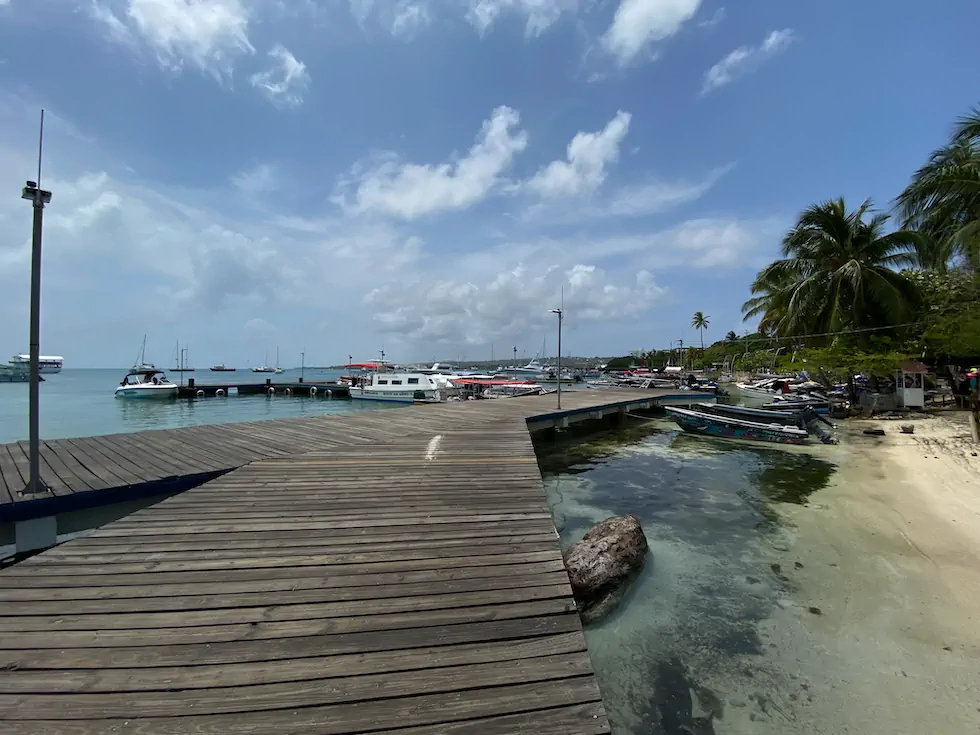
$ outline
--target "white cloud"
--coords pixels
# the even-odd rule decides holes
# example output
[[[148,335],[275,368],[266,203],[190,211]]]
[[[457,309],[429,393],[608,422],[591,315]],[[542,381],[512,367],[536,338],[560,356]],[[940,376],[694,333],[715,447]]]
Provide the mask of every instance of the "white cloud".
[[[697,201],[716,185],[719,180],[734,168],[734,163],[712,170],[700,180],[667,180],[651,178],[641,183],[624,186],[613,190],[605,197],[593,198],[584,204],[580,202],[536,205],[526,211],[525,220],[553,224],[567,224],[599,219],[639,217],[663,213],[682,205]]]
[[[371,212],[412,219],[440,211],[465,209],[485,198],[501,181],[501,176],[511,164],[515,156],[527,147],[527,134],[517,128],[520,121],[518,112],[502,105],[494,110],[467,154],[453,163],[431,164],[404,163],[389,155],[387,160],[370,167],[358,166],[354,170],[355,188],[352,202],[347,202],[344,183],[337,198],[349,211],[360,213]]]
[[[582,132],[577,133],[567,147],[567,160],[553,161],[534,175],[524,186],[529,190],[545,198],[567,196],[576,196],[594,192],[605,180],[607,166],[618,161],[620,145],[628,132],[631,116],[628,112],[619,111],[602,131],[590,133]]]
[[[372,0],[349,0],[350,12],[360,26],[366,27],[369,19],[374,19],[386,32],[396,37],[412,38],[423,28],[429,25],[432,19],[429,0],[383,0],[379,2]]]
[[[725,7],[719,7],[711,16],[698,22],[698,26],[705,29],[710,29],[716,27],[722,23],[726,16],[726,11]]]
[[[580,4],[578,0],[470,0],[466,18],[482,36],[486,34],[493,26],[501,15],[509,12],[518,13],[526,18],[525,32],[528,37],[537,37],[560,19],[562,13],[576,13]]]
[[[89,11],[92,17],[104,26],[110,39],[116,42],[132,44],[138,39],[146,45],[163,68],[173,71],[179,71],[189,64],[219,79],[230,74],[234,60],[242,55],[255,53],[248,36],[250,14],[241,0],[119,0],[93,0]]]
[[[684,24],[694,17],[700,6],[702,0],[621,0],[611,25],[602,38],[601,42],[606,51],[614,56],[621,65],[625,65],[635,60],[651,43],[664,40],[676,34]]]
[[[705,73],[701,94],[703,96],[720,87],[727,85],[737,78],[758,68],[763,62],[784,50],[793,42],[795,36],[792,29],[773,30],[758,46],[746,45],[735,49]]]
[[[276,106],[295,107],[302,104],[304,95],[310,85],[310,75],[305,64],[297,59],[290,51],[281,45],[276,45],[268,54],[274,61],[272,68],[252,75],[249,80],[252,86],[259,90]]]
[[[642,270],[618,282],[595,265],[579,263],[564,266],[532,264],[518,262],[506,270],[472,274],[474,278],[463,280],[457,278],[400,280],[372,290],[364,298],[381,332],[428,344],[473,345],[504,339],[519,339],[551,329],[555,318],[549,311],[560,303],[563,291],[567,327],[574,329],[580,324],[634,316],[646,310],[666,294],[648,271]]]
[[[231,182],[234,187],[244,194],[250,196],[271,192],[279,188],[280,183],[278,173],[275,167],[270,164],[258,164],[231,177]]]

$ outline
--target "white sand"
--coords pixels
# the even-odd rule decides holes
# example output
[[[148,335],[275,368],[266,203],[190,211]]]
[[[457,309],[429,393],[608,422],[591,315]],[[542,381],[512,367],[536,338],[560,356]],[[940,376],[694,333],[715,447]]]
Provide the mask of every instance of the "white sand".
[[[764,657],[745,657],[755,674],[732,689],[733,681],[715,682],[727,699],[724,716],[713,723],[717,734],[774,733],[889,735],[905,734],[960,735],[980,732],[980,456],[980,447],[971,444],[965,413],[908,421],[850,421],[842,447],[817,447],[813,451],[841,464],[830,486],[812,495],[808,506],[780,506],[788,525],[786,550],[778,562],[792,589],[774,616],[759,626],[767,651]],[[885,428],[885,437],[864,436],[863,428]],[[900,423],[915,423],[914,435],[900,434]]]

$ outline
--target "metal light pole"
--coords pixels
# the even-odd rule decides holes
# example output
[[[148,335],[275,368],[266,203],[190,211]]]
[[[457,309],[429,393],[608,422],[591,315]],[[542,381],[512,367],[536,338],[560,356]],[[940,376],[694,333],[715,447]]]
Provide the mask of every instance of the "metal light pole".
[[[558,344],[557,367],[557,409],[561,411],[561,342],[563,315],[563,309],[562,308],[549,310],[558,316]]]
[[[30,316],[30,337],[29,438],[29,480],[23,492],[33,494],[45,492],[49,490],[40,475],[39,458],[39,350],[42,235],[44,206],[51,201],[52,193],[40,188],[41,156],[43,148],[43,109],[41,115],[41,131],[39,145],[37,182],[27,181],[22,191],[22,198],[33,202],[32,260],[31,277]]]

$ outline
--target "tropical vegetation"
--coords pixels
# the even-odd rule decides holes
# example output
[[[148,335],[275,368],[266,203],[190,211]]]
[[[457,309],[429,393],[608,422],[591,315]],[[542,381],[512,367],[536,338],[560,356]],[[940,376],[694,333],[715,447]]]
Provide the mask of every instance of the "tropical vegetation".
[[[803,349],[822,350],[823,360],[848,349],[851,354],[902,356],[980,356],[980,315],[976,315],[980,286],[980,107],[958,121],[950,141],[933,153],[896,200],[893,215],[875,209],[869,200],[851,208],[841,197],[806,207],[782,241],[781,257],[759,272],[751,287],[752,296],[742,305],[745,320],[758,319],[758,331],[768,338],[770,359],[781,345],[785,359]],[[725,346],[733,344],[728,334]]]
[[[709,317],[705,316],[702,311],[696,311],[692,317],[691,326],[697,330],[700,336],[702,351],[704,348],[704,340],[703,331],[707,329],[710,323],[709,321]]]

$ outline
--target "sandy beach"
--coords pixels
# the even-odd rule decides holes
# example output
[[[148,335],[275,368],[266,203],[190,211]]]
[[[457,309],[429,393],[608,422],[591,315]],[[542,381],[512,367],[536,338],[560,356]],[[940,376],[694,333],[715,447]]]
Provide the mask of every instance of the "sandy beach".
[[[848,421],[841,446],[813,448],[814,452],[829,457],[840,467],[829,486],[812,495],[807,504],[779,506],[785,518],[785,542],[771,572],[786,589],[773,616],[758,625],[766,650],[762,666],[758,657],[752,657],[753,677],[735,692],[730,689],[722,716],[713,721],[715,733],[827,733],[960,735],[980,732],[980,462],[980,447],[972,444],[964,412],[910,420]],[[885,428],[881,438],[863,434],[866,428]],[[914,435],[900,433],[900,424],[914,423]]]

